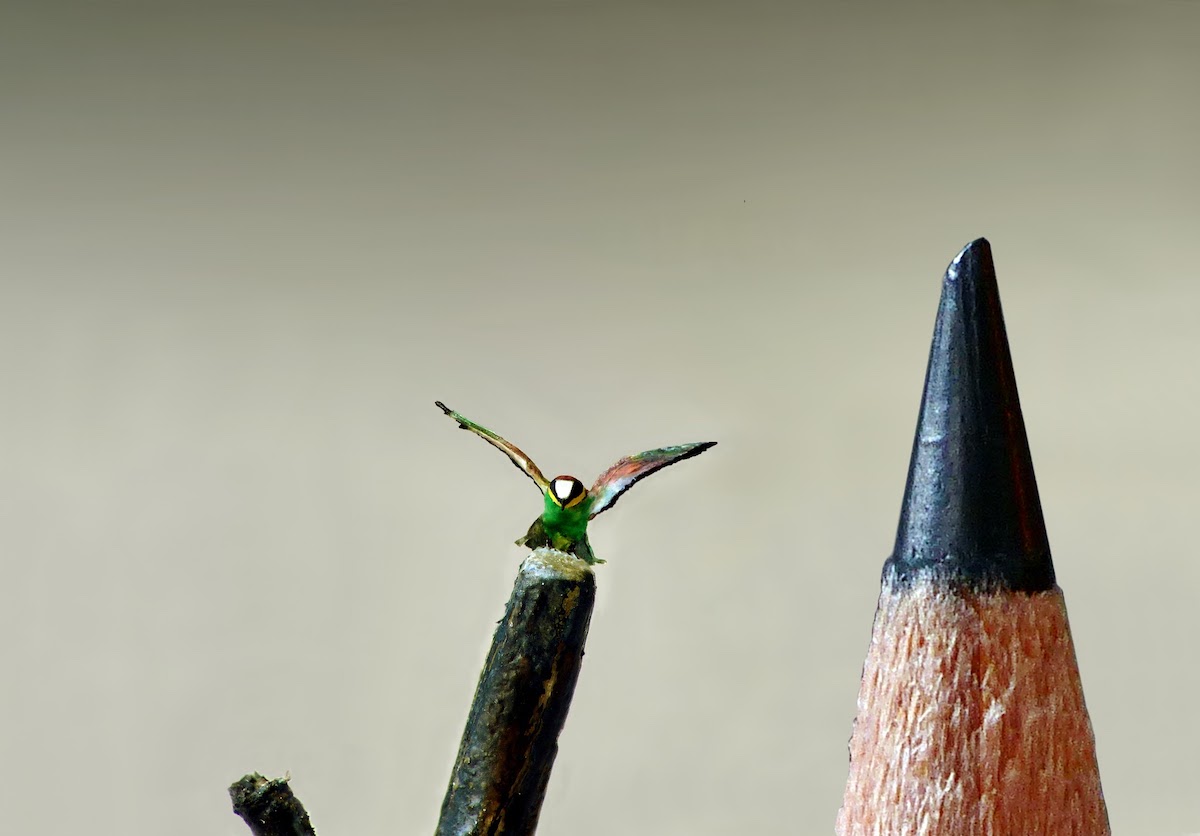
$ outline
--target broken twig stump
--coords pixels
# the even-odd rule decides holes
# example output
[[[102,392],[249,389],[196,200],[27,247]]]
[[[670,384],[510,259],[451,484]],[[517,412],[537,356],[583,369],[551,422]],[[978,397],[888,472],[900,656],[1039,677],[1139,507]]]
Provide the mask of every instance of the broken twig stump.
[[[256,773],[251,773],[231,785],[229,791],[235,813],[245,821],[255,836],[315,836],[315,831],[303,806],[291,791],[286,778],[270,780]]]
[[[435,836],[527,836],[534,833],[557,749],[557,739],[565,721],[580,668],[595,597],[595,579],[591,567],[579,558],[543,547],[534,551],[522,564],[503,618],[499,623],[475,695],[440,816]]]

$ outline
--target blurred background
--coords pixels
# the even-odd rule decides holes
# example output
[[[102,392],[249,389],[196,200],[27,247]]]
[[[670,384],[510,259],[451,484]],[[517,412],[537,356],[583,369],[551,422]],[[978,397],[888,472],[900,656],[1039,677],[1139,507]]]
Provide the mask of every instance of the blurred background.
[[[1006,4],[426,3],[5,3],[0,31],[0,567],[0,804],[6,833],[245,834],[225,791],[244,772],[287,773],[323,834],[432,833],[480,666],[524,551],[512,544],[540,509],[537,492],[499,453],[459,430],[432,405],[436,397],[522,446],[547,471],[591,479],[620,455],[665,444],[716,438],[721,446],[643,483],[592,527],[600,592],[584,666],[542,818],[542,834],[830,833],[847,774],[847,742],[884,559],[892,547],[942,273],[959,248],[978,235],[991,239],[1059,583],[1065,589],[1114,832],[1167,835],[1200,829],[1195,521],[1200,463],[1196,241],[1200,212],[1200,2]]]

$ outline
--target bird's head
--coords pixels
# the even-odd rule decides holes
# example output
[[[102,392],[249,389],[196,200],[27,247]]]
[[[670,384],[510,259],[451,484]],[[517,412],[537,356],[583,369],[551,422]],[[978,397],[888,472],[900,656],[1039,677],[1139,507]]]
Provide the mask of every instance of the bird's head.
[[[553,479],[550,484],[549,496],[554,503],[565,509],[575,507],[587,497],[587,490],[581,481],[572,476],[560,475]]]

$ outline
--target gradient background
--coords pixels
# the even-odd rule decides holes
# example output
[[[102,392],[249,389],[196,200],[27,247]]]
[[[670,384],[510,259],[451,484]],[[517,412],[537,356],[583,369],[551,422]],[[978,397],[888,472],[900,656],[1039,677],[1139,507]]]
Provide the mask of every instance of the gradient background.
[[[245,771],[287,772],[323,834],[431,833],[486,646],[524,552],[511,544],[539,510],[535,490],[496,452],[457,430],[431,403],[437,397],[524,446],[547,470],[591,478],[619,455],[662,444],[719,438],[716,450],[644,483],[593,528],[600,591],[588,653],[541,822],[544,834],[830,833],[846,776],[848,736],[883,563],[893,541],[942,271],[963,244],[983,234],[992,242],[1059,581],[1066,593],[1114,831],[1125,835],[1200,831],[1195,521],[1200,465],[1196,243],[1200,211],[1200,3],[925,4],[410,4],[4,3],[0,39],[1,219],[0,657],[0,810],[9,833],[246,834],[224,792]]]

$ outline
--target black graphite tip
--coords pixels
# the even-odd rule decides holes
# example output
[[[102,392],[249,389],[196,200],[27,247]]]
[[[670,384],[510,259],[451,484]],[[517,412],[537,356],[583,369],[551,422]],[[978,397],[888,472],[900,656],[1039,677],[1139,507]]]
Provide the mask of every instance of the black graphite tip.
[[[990,246],[982,237],[965,246],[945,273],[894,552],[884,565],[884,582],[905,584],[928,575],[947,584],[974,590],[1046,591],[1055,585],[1055,576],[1011,360]]]

